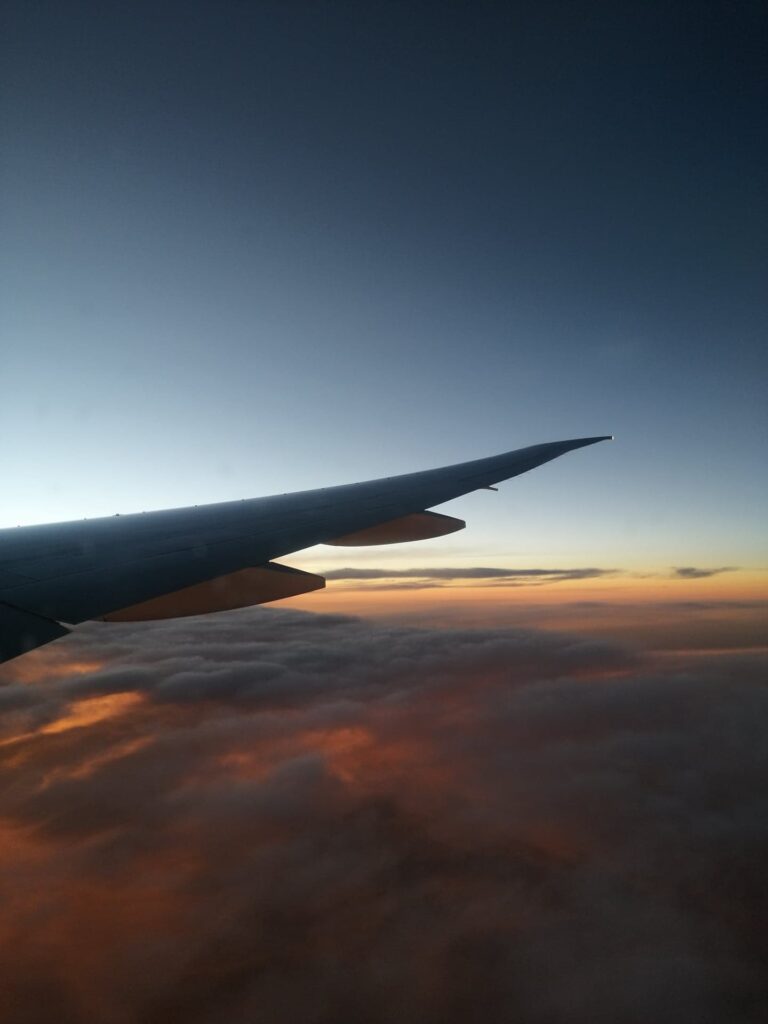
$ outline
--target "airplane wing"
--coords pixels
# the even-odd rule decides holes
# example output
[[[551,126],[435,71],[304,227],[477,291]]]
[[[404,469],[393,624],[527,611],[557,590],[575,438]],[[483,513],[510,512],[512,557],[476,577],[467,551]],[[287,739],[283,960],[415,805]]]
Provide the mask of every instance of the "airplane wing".
[[[464,527],[463,521],[431,512],[431,507],[519,475],[572,450],[611,438],[591,437],[536,445],[495,456],[431,470],[353,484],[246,500],[81,521],[0,530],[0,661],[7,660],[68,633],[67,625],[93,620],[134,621],[191,615],[257,604],[322,588],[323,578],[272,562],[276,558],[321,543],[349,546],[399,542],[439,536]]]

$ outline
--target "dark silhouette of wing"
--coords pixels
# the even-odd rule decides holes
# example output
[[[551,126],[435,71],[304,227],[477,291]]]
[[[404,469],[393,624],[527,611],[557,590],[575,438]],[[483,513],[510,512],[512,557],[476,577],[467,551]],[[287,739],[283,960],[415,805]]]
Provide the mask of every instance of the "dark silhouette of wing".
[[[491,457],[431,470],[353,484],[218,504],[0,531],[0,660],[6,660],[67,633],[64,626],[92,619],[133,620],[197,614],[274,600],[324,586],[322,578],[270,562],[274,559],[319,543],[355,544],[388,543],[441,535],[463,527],[462,521],[427,512],[430,507],[522,474],[565,453],[610,438],[592,437],[542,444]]]

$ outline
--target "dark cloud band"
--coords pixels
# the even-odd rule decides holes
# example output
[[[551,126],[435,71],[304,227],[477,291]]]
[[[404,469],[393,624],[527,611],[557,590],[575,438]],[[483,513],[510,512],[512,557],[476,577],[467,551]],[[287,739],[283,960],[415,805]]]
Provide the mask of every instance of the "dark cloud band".
[[[594,568],[548,569],[539,568],[517,569],[490,567],[478,567],[391,569],[346,567],[323,572],[325,578],[332,581],[408,581],[407,586],[425,587],[442,583],[463,580],[492,581],[496,585],[528,585],[603,577],[617,574],[622,570]]]

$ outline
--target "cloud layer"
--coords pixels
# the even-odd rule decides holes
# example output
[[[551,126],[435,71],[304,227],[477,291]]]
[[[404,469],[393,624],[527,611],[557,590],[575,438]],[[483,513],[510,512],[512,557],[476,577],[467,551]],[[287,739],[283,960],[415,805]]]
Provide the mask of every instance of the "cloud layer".
[[[441,567],[404,569],[349,567],[327,570],[321,574],[329,581],[341,583],[345,589],[384,590],[424,590],[438,588],[471,580],[474,586],[501,587],[530,587],[567,581],[602,578],[615,575],[621,570],[594,568],[547,569],[539,568],[522,569],[491,567]]]
[[[475,586],[500,587],[533,587],[563,582],[618,577],[636,578],[638,574],[619,568],[580,567],[562,568],[516,568],[480,566],[472,567],[420,567],[403,569],[355,566],[319,570],[328,581],[342,584],[346,589],[385,590],[432,589],[469,581]],[[674,567],[667,571],[643,573],[642,578],[659,578],[677,580],[697,580],[737,571],[737,567]]]
[[[0,695],[2,790],[0,794],[3,1021],[14,1024],[51,1020],[112,1024],[167,1022],[449,1022],[474,1019],[525,1024],[761,1021],[768,987],[762,967],[762,933],[768,914],[764,869],[768,832],[765,658],[757,655],[647,663],[621,647],[587,639],[521,630],[416,630],[332,616],[257,609],[199,620],[119,627],[88,626],[60,643],[6,668]]]

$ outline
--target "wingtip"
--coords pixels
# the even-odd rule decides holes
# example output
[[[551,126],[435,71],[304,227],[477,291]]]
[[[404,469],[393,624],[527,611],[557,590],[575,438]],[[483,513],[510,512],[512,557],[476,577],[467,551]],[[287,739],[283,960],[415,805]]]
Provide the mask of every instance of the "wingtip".
[[[582,439],[582,443],[586,445],[597,443],[604,441],[614,441],[614,435],[602,435],[594,437]]]
[[[540,446],[541,450],[550,452],[550,457],[555,457],[562,454],[580,449],[604,441],[613,441],[614,435],[601,435],[599,436],[576,438],[553,442]]]
[[[570,446],[574,448],[586,446],[605,441],[614,440],[614,435],[600,435],[602,436],[597,436],[573,439],[562,443]]]

